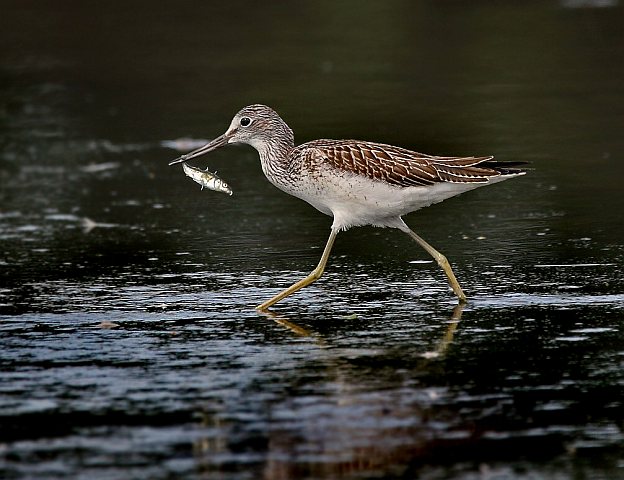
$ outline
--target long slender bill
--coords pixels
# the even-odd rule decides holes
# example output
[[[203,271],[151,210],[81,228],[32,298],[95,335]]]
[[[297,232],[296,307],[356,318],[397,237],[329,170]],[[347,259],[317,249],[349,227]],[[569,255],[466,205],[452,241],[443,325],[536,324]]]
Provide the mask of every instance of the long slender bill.
[[[226,133],[216,138],[210,142],[203,146],[195,150],[181,156],[170,162],[169,165],[172,165],[190,160],[191,159],[205,154],[215,150],[220,147],[228,143],[230,136]]]

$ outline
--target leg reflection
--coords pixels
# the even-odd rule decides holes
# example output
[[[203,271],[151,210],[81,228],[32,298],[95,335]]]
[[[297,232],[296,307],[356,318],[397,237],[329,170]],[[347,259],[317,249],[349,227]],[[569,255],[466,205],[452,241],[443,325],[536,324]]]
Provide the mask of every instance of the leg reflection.
[[[443,336],[434,350],[423,352],[421,356],[428,359],[438,358],[446,354],[450,346],[453,342],[454,336],[462,316],[466,304],[460,301],[454,308],[450,317],[447,328]],[[318,342],[325,344],[318,334],[295,323],[282,314],[279,314],[270,310],[258,311],[262,315],[272,320],[281,326],[285,327],[293,333],[299,336],[310,337],[315,337]]]
[[[315,335],[309,330],[296,324],[289,320],[283,315],[277,313],[270,310],[262,310],[258,312],[266,317],[271,319],[281,326],[285,327],[297,335],[307,337]]]
[[[426,358],[436,358],[445,355],[450,345],[452,344],[455,333],[462,316],[463,310],[466,304],[464,303],[459,303],[454,307],[446,332],[434,350],[425,352],[421,355]]]

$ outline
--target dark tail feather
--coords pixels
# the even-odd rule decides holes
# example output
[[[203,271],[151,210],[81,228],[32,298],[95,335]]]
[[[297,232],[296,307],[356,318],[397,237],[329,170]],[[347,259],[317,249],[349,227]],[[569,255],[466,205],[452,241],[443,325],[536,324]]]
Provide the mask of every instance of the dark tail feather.
[[[522,173],[528,170],[524,168],[515,168],[521,166],[528,165],[530,162],[522,161],[501,161],[489,160],[479,164],[479,167],[483,167],[490,168],[498,172],[503,175],[510,174],[515,174]]]

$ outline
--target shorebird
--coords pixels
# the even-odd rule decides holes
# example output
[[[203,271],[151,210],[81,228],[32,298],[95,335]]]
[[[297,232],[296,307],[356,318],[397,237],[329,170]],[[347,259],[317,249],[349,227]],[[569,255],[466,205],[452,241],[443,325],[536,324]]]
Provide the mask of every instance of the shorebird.
[[[246,143],[258,151],[263,172],[269,181],[284,192],[304,200],[323,213],[333,217],[330,234],[319,263],[310,274],[255,308],[262,311],[320,278],[325,268],[337,234],[352,227],[367,225],[396,228],[406,233],[430,254],[443,270],[459,303],[465,303],[467,298],[458,282],[446,257],[409,228],[401,217],[419,209],[482,186],[489,185],[524,174],[525,170],[516,168],[526,162],[495,162],[492,156],[448,157],[429,155],[390,145],[365,141],[320,139],[295,146],[293,132],[277,113],[268,106],[256,104],[242,108],[234,117],[225,133],[203,146],[171,161],[169,165],[187,161],[231,143]]]

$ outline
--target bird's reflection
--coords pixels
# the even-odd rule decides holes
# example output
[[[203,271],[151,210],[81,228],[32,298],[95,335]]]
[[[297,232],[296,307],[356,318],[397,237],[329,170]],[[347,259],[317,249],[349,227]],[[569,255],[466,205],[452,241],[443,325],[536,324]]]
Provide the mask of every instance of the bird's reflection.
[[[290,320],[282,314],[277,313],[271,310],[265,310],[258,312],[262,315],[272,320],[278,324],[286,328],[295,334],[301,336],[310,337],[315,334],[310,330],[300,326]]]
[[[437,358],[446,354],[450,346],[453,342],[454,336],[460,322],[466,303],[458,303],[453,309],[449,320],[447,329],[435,348],[432,350],[423,352],[421,355],[426,358]],[[318,334],[307,328],[301,326],[289,319],[286,315],[269,310],[257,312],[261,315],[272,320],[279,325],[289,330],[296,335],[306,337],[312,337],[316,339],[318,343],[322,343],[322,337]]]
[[[262,451],[263,465],[258,477],[273,480],[304,477],[335,478],[366,475],[407,465],[420,458],[427,458],[432,447],[427,420],[431,406],[443,392],[429,386],[400,383],[394,388],[386,388],[384,397],[373,394],[367,389],[363,378],[372,373],[375,381],[379,378],[371,370],[365,354],[363,370],[346,358],[342,349],[328,349],[329,343],[323,334],[297,324],[281,313],[267,310],[260,314],[296,336],[310,338],[312,349],[319,347],[320,357],[316,357],[324,369],[321,374],[323,387],[308,399],[289,397],[273,400],[267,405],[276,423],[264,433]],[[203,413],[201,426],[213,434],[208,438],[196,441],[194,450],[201,478],[212,478],[221,471],[221,466],[214,459],[230,456],[237,443],[231,443],[231,433],[237,429],[237,423],[224,422],[219,413]],[[453,310],[444,333],[432,350],[414,354],[421,359],[404,359],[417,370],[428,369],[429,359],[439,359],[449,352],[465,306],[459,304]],[[308,437],[314,440],[307,446],[319,454],[302,460],[297,445]],[[385,352],[378,358],[380,370],[384,368]],[[317,404],[309,411],[310,401]],[[292,372],[295,377],[300,372]]]
[[[465,307],[466,303],[458,303],[453,310],[446,330],[443,336],[438,343],[436,348],[434,350],[425,352],[420,355],[426,358],[437,358],[445,355],[453,342],[454,336],[462,316],[463,311]]]

